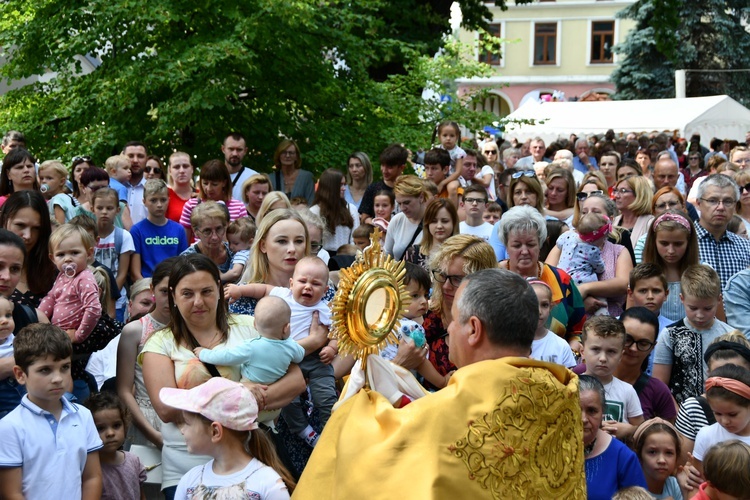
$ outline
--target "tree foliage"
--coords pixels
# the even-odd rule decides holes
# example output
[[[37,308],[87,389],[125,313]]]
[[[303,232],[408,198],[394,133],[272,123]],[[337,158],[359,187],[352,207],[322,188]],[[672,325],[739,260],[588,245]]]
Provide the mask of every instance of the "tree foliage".
[[[615,51],[623,56],[624,60],[611,76],[617,87],[616,97],[621,99],[674,98],[674,70],[687,69],[686,90],[688,97],[722,94],[727,94],[746,105],[750,105],[750,72],[708,71],[701,70],[750,70],[750,32],[747,27],[750,20],[750,4],[745,0],[704,0],[700,2],[685,0],[639,0],[621,12],[618,16],[635,20],[637,25],[628,35],[625,42],[615,47]]]
[[[0,122],[4,129],[15,128],[26,133],[31,148],[43,158],[58,157],[66,160],[77,154],[91,154],[100,161],[117,150],[128,140],[144,140],[157,155],[181,149],[196,155],[198,163],[217,156],[221,139],[231,130],[245,134],[251,151],[246,164],[267,171],[271,155],[281,135],[299,140],[306,167],[318,171],[331,166],[342,166],[350,152],[363,149],[375,157],[386,144],[397,140],[412,147],[427,146],[436,120],[451,117],[465,125],[478,126],[491,120],[489,115],[473,113],[460,105],[450,82],[458,76],[488,75],[489,67],[461,58],[455,42],[444,43],[449,29],[450,1],[397,0],[285,0],[247,0],[243,2],[176,0],[6,0],[0,10],[0,47],[7,62],[0,70],[0,77],[13,80],[54,71],[57,77],[15,90],[0,98]],[[463,0],[470,13],[465,19],[466,26],[481,26],[490,14],[483,1]],[[425,86],[450,99],[425,101],[420,97]],[[99,62],[94,72],[82,74],[81,55]],[[439,56],[432,55],[445,44]]]

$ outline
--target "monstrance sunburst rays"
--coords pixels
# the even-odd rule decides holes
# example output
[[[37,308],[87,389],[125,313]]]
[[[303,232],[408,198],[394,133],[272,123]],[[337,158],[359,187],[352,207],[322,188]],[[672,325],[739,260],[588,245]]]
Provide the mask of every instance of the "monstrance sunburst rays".
[[[403,283],[405,271],[405,263],[396,261],[382,251],[380,243],[381,232],[377,227],[371,235],[371,244],[359,255],[351,267],[340,270],[340,279],[337,292],[332,302],[332,324],[329,336],[338,340],[338,348],[341,355],[351,354],[362,362],[362,368],[365,369],[365,361],[368,355],[377,354],[388,344],[398,344],[395,333],[400,325],[400,319],[410,304],[410,298]]]

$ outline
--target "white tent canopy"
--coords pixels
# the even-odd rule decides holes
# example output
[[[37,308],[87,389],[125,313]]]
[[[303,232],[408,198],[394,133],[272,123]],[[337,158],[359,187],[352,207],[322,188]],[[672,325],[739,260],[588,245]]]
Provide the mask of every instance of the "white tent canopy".
[[[560,138],[567,138],[573,133],[579,136],[591,134],[604,134],[609,128],[619,135],[631,132],[648,133],[655,131],[670,133],[676,130],[681,137],[687,138],[696,133],[701,134],[701,140],[705,145],[714,137],[744,141],[745,135],[750,129],[750,111],[727,95],[705,97],[619,101],[571,102],[542,102],[530,101],[506,117],[510,119],[535,119],[535,125],[509,124],[505,126],[505,138],[522,141],[539,136],[548,144]]]

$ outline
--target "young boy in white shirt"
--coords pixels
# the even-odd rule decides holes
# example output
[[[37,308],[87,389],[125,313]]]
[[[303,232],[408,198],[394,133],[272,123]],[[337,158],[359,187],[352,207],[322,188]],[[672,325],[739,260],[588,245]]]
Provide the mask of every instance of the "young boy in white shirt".
[[[70,402],[64,396],[66,389],[72,386],[71,370],[72,343],[65,331],[53,325],[37,323],[23,328],[14,338],[14,374],[18,382],[26,386],[27,392],[19,406],[0,421],[0,497],[38,499],[100,499],[102,492],[102,476],[98,453],[102,444],[91,414],[86,408]]]
[[[466,217],[464,221],[460,222],[459,227],[460,234],[468,234],[481,237],[488,243],[493,229],[493,225],[484,221],[483,217],[488,201],[488,195],[486,190],[481,184],[471,184],[464,189],[463,197],[460,202],[460,207],[463,211]]]
[[[538,360],[560,364],[569,369],[577,365],[576,360],[572,350],[568,342],[551,331],[547,327],[547,323],[552,307],[552,291],[548,284],[540,280],[534,280],[529,282],[537,296],[539,307],[539,321],[533,342],[530,358]]]
[[[593,316],[584,325],[582,336],[583,347],[582,356],[586,364],[585,374],[593,376],[603,384],[606,396],[602,427],[603,430],[622,439],[633,433],[637,427],[644,421],[642,408],[636,392],[633,386],[616,378],[613,374],[622,357],[627,334],[623,324],[615,318],[608,316]]]

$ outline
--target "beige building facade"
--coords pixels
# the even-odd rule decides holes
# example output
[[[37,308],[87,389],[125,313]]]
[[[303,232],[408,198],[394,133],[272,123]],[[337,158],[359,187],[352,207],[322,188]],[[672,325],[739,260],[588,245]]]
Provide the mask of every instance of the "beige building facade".
[[[563,100],[606,100],[615,90],[609,75],[618,65],[618,55],[613,53],[612,46],[623,41],[634,24],[632,20],[616,19],[617,12],[632,4],[635,0],[558,0],[537,2],[526,5],[516,5],[510,2],[506,11],[494,6],[494,2],[487,2],[492,13],[491,30],[494,35],[506,40],[500,53],[490,53],[480,48],[480,36],[479,32],[459,31],[459,40],[475,52],[469,56],[492,65],[495,74],[489,78],[458,79],[459,95],[476,88],[488,89],[490,95],[473,105],[502,117],[514,111],[528,99]]]

